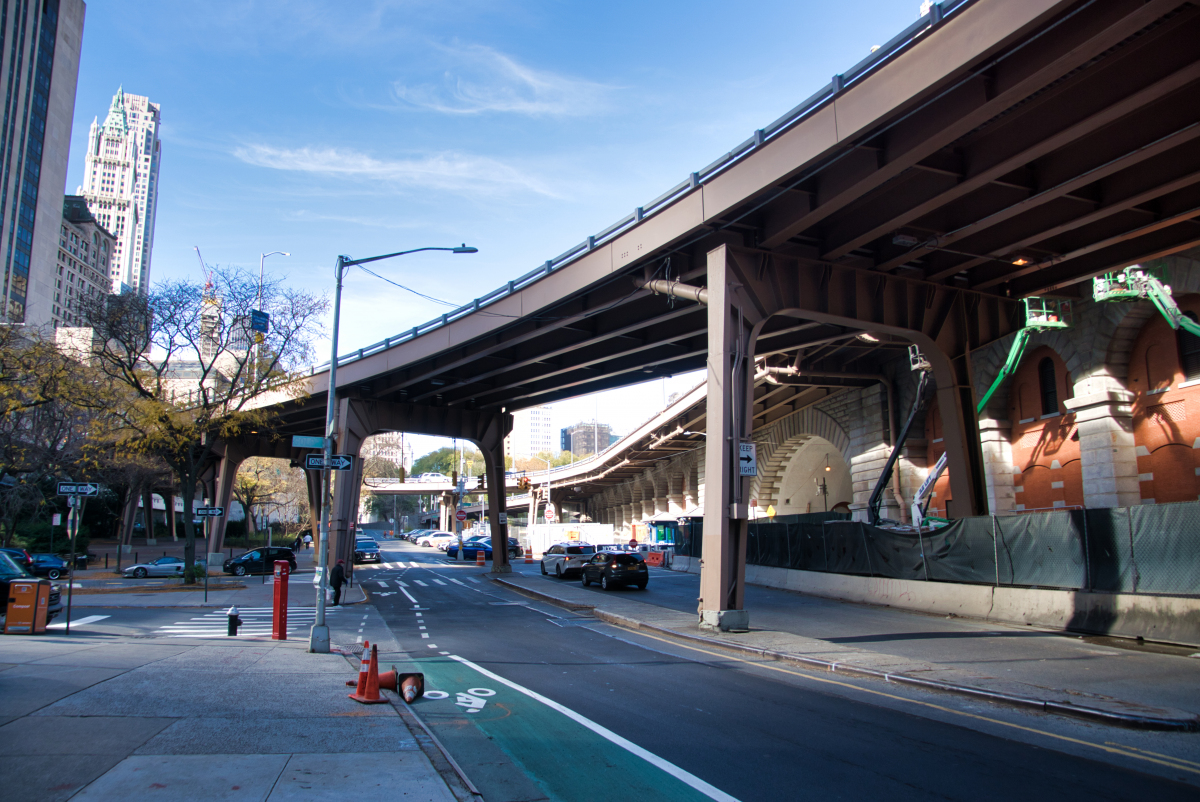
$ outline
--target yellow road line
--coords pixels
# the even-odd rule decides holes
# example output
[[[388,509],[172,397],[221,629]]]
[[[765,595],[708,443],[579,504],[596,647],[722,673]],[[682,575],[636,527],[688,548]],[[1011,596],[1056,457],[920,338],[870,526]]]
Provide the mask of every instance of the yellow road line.
[[[1192,766],[1200,768],[1200,763],[1198,763],[1167,755],[1114,742],[1104,742],[1108,745],[1149,755],[1182,764],[1180,767],[1187,766]]]
[[[650,634],[640,629],[637,634],[654,640],[723,659],[733,660],[752,666],[786,674],[814,682],[832,685],[908,704],[929,708],[953,715],[968,718],[1057,740],[1200,775],[1200,765],[1164,756],[1150,756],[1157,754],[1108,742],[1101,744],[959,710],[919,700],[912,699],[840,681],[814,676],[809,673],[745,659],[732,654],[720,653]]]

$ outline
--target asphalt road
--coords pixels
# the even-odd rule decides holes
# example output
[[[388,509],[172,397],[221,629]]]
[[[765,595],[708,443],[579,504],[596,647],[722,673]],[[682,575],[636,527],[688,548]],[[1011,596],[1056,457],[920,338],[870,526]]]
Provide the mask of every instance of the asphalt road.
[[[400,543],[384,545],[392,567],[359,567],[356,575],[397,641],[426,675],[430,694],[415,706],[489,801],[528,799],[904,799],[1196,799],[1200,764],[1177,758],[1155,759],[1150,736],[1015,712],[938,695],[924,695],[869,682],[837,679],[772,663],[762,664],[612,627],[500,590],[472,566],[446,564],[442,554]],[[664,575],[651,578],[651,592],[684,598],[687,586]],[[1173,738],[1174,751],[1194,752],[1197,735],[1154,735]]]

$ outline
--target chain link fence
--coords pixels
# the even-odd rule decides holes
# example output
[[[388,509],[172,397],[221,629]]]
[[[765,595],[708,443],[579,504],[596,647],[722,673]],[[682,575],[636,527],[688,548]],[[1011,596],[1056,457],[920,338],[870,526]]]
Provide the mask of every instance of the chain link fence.
[[[748,527],[747,560],[750,564],[821,572],[1005,586],[1193,596],[1200,596],[1200,505],[1199,501],[1122,508],[1065,510],[960,519],[933,532],[900,532],[877,528],[836,514],[803,516],[805,520],[780,523],[751,522]],[[682,556],[702,557],[703,520],[698,518],[681,521],[676,552]]]

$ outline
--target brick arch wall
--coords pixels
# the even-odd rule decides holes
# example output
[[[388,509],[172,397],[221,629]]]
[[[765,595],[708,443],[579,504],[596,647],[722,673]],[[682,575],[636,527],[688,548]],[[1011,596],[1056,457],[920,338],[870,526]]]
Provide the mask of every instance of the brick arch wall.
[[[1178,336],[1162,316],[1157,314],[1143,323],[1129,351],[1127,387],[1133,394],[1133,426],[1137,460],[1140,497],[1144,503],[1162,503],[1200,499],[1200,452],[1195,446],[1200,445],[1200,380],[1189,382],[1183,372],[1178,349]],[[1200,315],[1200,293],[1172,292],[1181,309]]]
[[[1012,377],[1008,418],[1013,423],[1010,438],[1014,471],[1014,505],[1017,510],[1083,506],[1084,502],[1080,445],[1075,413],[1063,403],[1071,397],[1075,383],[1067,362],[1051,347],[1041,346],[1029,351]],[[1054,412],[1042,414],[1039,371],[1041,362],[1048,357],[1054,365],[1058,405]]]
[[[848,465],[851,460],[851,439],[840,423],[831,415],[814,407],[810,407],[783,418],[755,435],[758,451],[759,474],[752,483],[751,498],[757,498],[762,509],[775,502],[780,482],[789,459],[804,442],[813,436],[820,437],[832,443],[841,453]]]

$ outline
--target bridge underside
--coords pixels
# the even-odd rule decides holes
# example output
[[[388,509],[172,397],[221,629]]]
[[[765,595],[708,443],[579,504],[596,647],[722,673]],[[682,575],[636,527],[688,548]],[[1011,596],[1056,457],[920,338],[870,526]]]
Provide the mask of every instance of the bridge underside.
[[[774,391],[780,406],[758,403],[752,372],[757,358],[796,368],[800,375],[878,374],[900,344],[918,343],[933,363],[957,515],[979,514],[988,510],[970,354],[1021,327],[1018,299],[1039,293],[1082,298],[1093,275],[1200,244],[1200,12],[1196,4],[1174,0],[1079,2],[978,0],[938,23],[900,52],[660,211],[523,289],[439,329],[339,367],[339,393],[346,416],[357,406],[389,408],[388,427],[476,440],[505,426],[513,410],[706,367],[710,390],[705,411],[709,445],[718,436],[729,448],[707,448],[704,609],[718,626],[726,612],[740,610],[748,481],[733,476],[735,444],[750,436],[757,414],[770,416],[813,387]],[[324,389],[317,376],[308,399],[283,405],[276,435],[323,434]],[[655,294],[642,286],[653,278],[707,287],[708,305]],[[361,440],[342,419],[340,450],[354,449]]]

